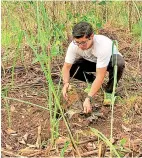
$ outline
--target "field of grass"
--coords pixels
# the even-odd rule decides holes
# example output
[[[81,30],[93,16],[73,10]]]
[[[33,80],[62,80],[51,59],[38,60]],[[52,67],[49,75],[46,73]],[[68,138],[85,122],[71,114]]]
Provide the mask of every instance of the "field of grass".
[[[2,107],[1,105],[2,131],[1,135],[2,143],[2,156],[14,156],[42,157],[53,156],[66,157],[77,156],[81,157],[85,156],[112,157],[141,157],[142,155],[142,75],[142,2],[134,1],[93,1],[43,1],[45,2],[37,1],[13,2],[3,1],[1,4],[2,21],[1,52],[1,60],[2,85],[1,89]],[[100,111],[103,116],[97,116],[95,121],[89,122],[87,116],[81,116],[77,113],[74,113],[66,108],[81,104],[86,95],[83,90],[87,84],[71,79],[74,88],[70,93],[70,102],[65,102],[62,97],[61,91],[62,87],[62,76],[61,71],[64,61],[65,54],[68,46],[72,39],[72,28],[76,23],[81,21],[86,21],[92,24],[96,34],[102,34],[118,42],[118,48],[124,57],[126,62],[124,75],[119,84],[118,89],[113,88],[119,93],[120,97],[114,98],[111,107],[103,107],[102,103],[103,99],[103,93],[101,89],[95,98],[94,106]],[[113,103],[116,98],[116,104]]]

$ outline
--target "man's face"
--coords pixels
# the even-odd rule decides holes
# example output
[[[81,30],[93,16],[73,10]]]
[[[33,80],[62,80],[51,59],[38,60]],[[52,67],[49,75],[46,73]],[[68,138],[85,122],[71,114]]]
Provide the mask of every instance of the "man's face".
[[[86,38],[85,36],[81,38],[77,39],[78,38],[74,38],[73,42],[75,43],[73,44],[79,45],[77,46],[83,50],[86,50],[90,48],[92,46],[93,42],[93,35],[94,37],[93,33],[89,38]]]

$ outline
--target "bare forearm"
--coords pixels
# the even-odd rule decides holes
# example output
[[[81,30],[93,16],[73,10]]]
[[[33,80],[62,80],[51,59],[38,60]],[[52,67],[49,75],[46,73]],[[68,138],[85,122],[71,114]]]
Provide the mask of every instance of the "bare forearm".
[[[68,83],[70,78],[69,72],[65,71],[64,70],[63,77],[63,81],[64,83]]]
[[[97,95],[96,94],[100,88],[103,82],[103,79],[96,78],[92,84],[90,92],[89,91],[88,95],[93,97],[93,96]]]
[[[96,71],[96,78],[92,84],[92,86],[90,92],[87,94],[92,97],[95,95],[96,95],[96,94],[100,88],[104,80],[106,73],[107,67],[103,67],[105,68],[97,68]]]

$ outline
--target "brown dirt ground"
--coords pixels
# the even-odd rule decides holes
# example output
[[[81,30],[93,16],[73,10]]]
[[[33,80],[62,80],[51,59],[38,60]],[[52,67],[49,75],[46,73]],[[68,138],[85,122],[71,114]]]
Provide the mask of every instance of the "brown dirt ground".
[[[21,155],[30,157],[35,156],[59,156],[63,145],[62,143],[66,141],[69,136],[67,129],[63,120],[60,120],[59,129],[60,139],[57,137],[56,146],[50,147],[51,130],[50,125],[50,118],[49,111],[35,106],[12,100],[6,100],[2,99],[1,115],[2,121],[2,131],[1,135],[2,143],[2,156],[19,156]],[[129,35],[127,30],[119,29],[114,30],[110,29],[106,26],[105,30],[100,30],[101,33],[110,37],[118,40],[120,47],[120,52],[123,54],[126,61],[126,66],[123,78],[120,83],[117,90],[122,99],[118,99],[114,107],[114,120],[113,133],[114,143],[120,151],[120,149],[124,149],[127,151],[121,151],[124,156],[131,157],[135,156],[140,157],[142,153],[142,87],[142,77],[140,73],[142,69],[137,70],[138,56],[136,53],[136,47],[131,46],[132,37]],[[103,92],[100,90],[95,98],[94,105],[92,106],[96,107],[97,111],[103,113],[103,117],[98,118],[92,122],[88,121],[88,116],[83,116],[79,114],[74,114],[71,119],[68,119],[69,125],[73,135],[74,139],[80,143],[78,147],[82,156],[98,156],[100,149],[100,141],[91,141],[95,136],[90,130],[90,127],[97,129],[101,132],[108,138],[110,138],[110,129],[111,111],[110,107],[105,107],[102,105],[103,99]],[[43,73],[42,73],[39,63],[34,65],[30,65],[25,68],[16,66],[14,77],[14,87],[9,86],[7,96],[36,104],[46,108],[48,107],[48,87]],[[74,96],[78,96],[78,97],[82,103],[86,95],[83,91],[87,84],[72,79],[72,84],[76,85],[77,92],[71,94],[73,102],[69,104],[73,107],[75,99]],[[57,60],[55,59],[52,65],[52,78],[56,88],[60,78],[60,70],[63,62],[63,58]],[[2,93],[6,92],[6,87],[11,81],[11,68],[7,67],[2,77]],[[66,151],[65,156],[73,156],[77,155],[70,144]],[[36,145],[38,135],[38,128],[41,127],[40,139],[42,143],[39,149]],[[123,147],[119,144],[123,138],[127,140]],[[108,146],[103,156],[108,156],[109,152]],[[6,107],[6,102],[9,106],[10,116],[8,115],[8,111]],[[8,118],[10,117],[11,125],[9,128]],[[89,142],[80,142],[90,140]],[[95,153],[90,154],[92,150]],[[124,33],[128,35],[124,37]],[[64,107],[64,103],[62,100],[62,104]],[[26,134],[28,138],[24,138]],[[100,151],[103,151],[102,146]],[[126,150],[128,148],[132,151]],[[33,145],[33,148],[30,146]]]

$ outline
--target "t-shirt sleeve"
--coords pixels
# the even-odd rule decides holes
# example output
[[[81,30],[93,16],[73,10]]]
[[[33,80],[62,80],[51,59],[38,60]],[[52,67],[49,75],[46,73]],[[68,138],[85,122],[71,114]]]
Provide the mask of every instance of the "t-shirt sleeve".
[[[109,63],[111,56],[112,52],[111,48],[109,48],[105,49],[102,53],[101,51],[97,57],[97,66],[95,67],[100,68],[107,67]]]
[[[76,56],[76,48],[74,44],[72,43],[74,42],[71,42],[67,50],[66,57],[65,58],[65,62],[68,63],[73,64],[75,60]]]
[[[112,53],[112,44],[113,44],[112,40],[107,37],[102,35],[98,35],[97,37],[96,35],[96,46],[95,50],[96,48],[95,53],[97,54],[95,54],[97,58],[96,68],[100,68],[107,67],[110,61],[110,60]],[[116,46],[114,44],[113,54],[119,54],[119,53]]]

